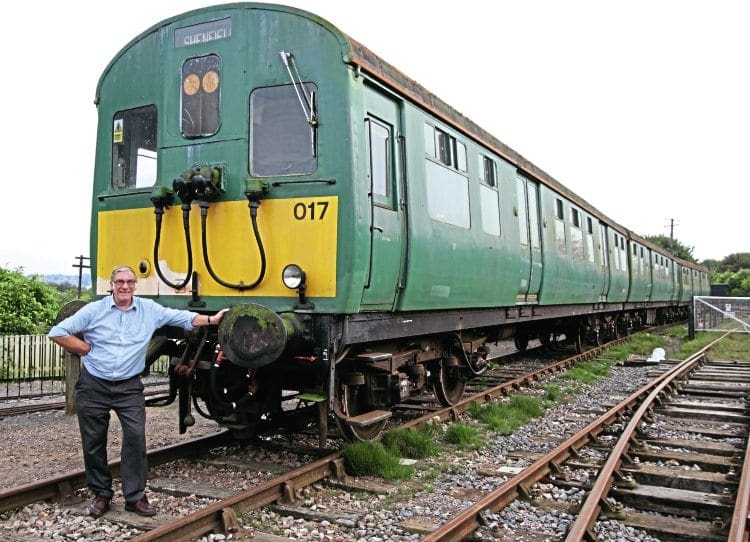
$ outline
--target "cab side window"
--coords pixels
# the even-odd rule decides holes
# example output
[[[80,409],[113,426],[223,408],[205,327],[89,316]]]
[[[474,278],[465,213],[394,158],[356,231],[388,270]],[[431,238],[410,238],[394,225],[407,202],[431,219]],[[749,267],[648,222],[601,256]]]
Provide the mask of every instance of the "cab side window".
[[[112,145],[112,189],[119,190],[154,186],[156,181],[157,169],[157,111],[155,105],[148,106],[117,112],[113,118]]]

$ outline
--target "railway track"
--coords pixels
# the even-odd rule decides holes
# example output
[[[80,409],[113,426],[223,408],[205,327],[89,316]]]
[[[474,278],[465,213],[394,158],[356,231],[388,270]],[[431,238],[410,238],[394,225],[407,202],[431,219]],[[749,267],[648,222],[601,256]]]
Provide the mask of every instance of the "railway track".
[[[256,486],[209,505],[199,512],[161,524],[136,538],[136,540],[193,540],[213,531],[231,530],[237,527],[235,520],[237,514],[279,501],[289,501],[299,497],[302,488],[324,478],[346,480],[340,453],[334,453],[264,482]],[[571,366],[578,359],[574,357],[565,359],[530,372],[524,373],[499,384],[477,392],[450,408],[438,410],[424,409],[427,413],[419,418],[406,422],[405,427],[412,427],[423,423],[458,419],[463,412],[470,408],[472,403],[484,403],[512,393],[528,385],[533,384]],[[558,468],[570,468],[561,457],[554,456],[554,461],[548,464],[546,472],[534,483],[526,482],[517,493],[532,501],[539,493],[536,483],[552,483],[550,472],[557,472]],[[485,522],[487,517],[497,505],[494,501],[492,506],[482,505],[486,499],[477,502],[480,509],[469,522],[475,527]],[[437,532],[427,534],[425,540],[452,539],[453,535]],[[567,439],[573,441],[573,452],[568,455],[574,459],[584,445],[581,439]],[[592,436],[600,435],[600,441],[612,440],[606,429],[592,430],[588,431]],[[604,429],[621,423],[621,415],[611,415]],[[599,348],[585,353],[581,358],[590,358],[599,354]],[[515,478],[502,486],[509,488]],[[592,446],[601,446],[601,442],[595,442]],[[535,470],[528,467],[524,472]],[[513,377],[511,369],[507,374]],[[658,414],[659,410],[651,410]]]
[[[211,505],[198,515],[177,520],[177,525],[167,524],[163,527],[159,527],[142,536],[158,538],[163,530],[171,533],[163,539],[189,539],[197,533],[226,528],[231,528],[231,515],[227,509],[240,510],[253,509],[280,499],[290,499],[303,487],[323,478],[345,478],[341,453],[335,453],[234,496],[231,500],[220,505]],[[415,426],[428,420],[443,419],[454,419],[473,402],[485,402],[509,393],[527,383],[567,368],[574,362],[574,358],[565,358],[532,371],[520,369],[521,374],[517,376],[514,371],[488,379],[492,384],[490,388],[484,389],[451,408],[435,410],[426,404],[422,405],[421,410],[428,413],[406,423],[406,427]],[[83,471],[76,471],[19,487],[0,491],[0,512],[6,511],[46,499],[58,500],[68,498],[79,488],[84,487],[85,480]],[[227,444],[229,438],[224,434],[207,439],[195,439],[184,444],[165,447],[149,454],[149,463],[152,467],[184,457],[193,457],[213,447]],[[119,462],[111,462],[114,477],[119,475]],[[174,534],[175,529],[179,532],[190,533],[184,536]],[[584,357],[590,357],[595,352],[588,352]],[[216,512],[216,506],[220,506],[221,513]],[[151,528],[153,524],[140,525]],[[516,353],[509,358],[519,357]],[[149,485],[153,488],[151,479]]]
[[[424,542],[443,540],[461,540],[493,519],[489,517],[517,499],[523,499],[539,507],[555,507],[554,502],[541,503],[541,493],[552,494],[544,484],[584,489],[588,494],[579,507],[565,507],[568,512],[577,514],[564,539],[568,541],[598,540],[596,523],[601,516],[613,518],[661,540],[736,541],[747,539],[748,488],[746,449],[734,441],[746,440],[750,419],[746,414],[746,397],[750,389],[750,366],[703,362],[707,347],[660,375],[650,383],[619,403],[504,484],[424,538]],[[662,436],[664,425],[670,425],[682,438]],[[698,440],[695,435],[711,436],[713,441]],[[594,448],[595,454],[584,454],[586,447]],[[593,455],[601,460],[582,459]]]
[[[224,500],[214,503],[199,511],[160,526],[135,538],[135,542],[158,541],[193,540],[212,532],[231,531],[236,529],[236,515],[279,501],[293,502],[298,496],[302,488],[325,478],[346,481],[347,477],[343,463],[343,453],[337,452],[275,479]],[[426,414],[399,426],[405,428],[416,427],[423,424],[456,419],[474,404],[482,404],[509,394],[525,385],[535,382],[549,375],[565,370],[578,361],[588,359],[600,353],[606,347],[598,347],[576,356],[566,358],[495,385],[469,396],[451,407],[431,410]]]

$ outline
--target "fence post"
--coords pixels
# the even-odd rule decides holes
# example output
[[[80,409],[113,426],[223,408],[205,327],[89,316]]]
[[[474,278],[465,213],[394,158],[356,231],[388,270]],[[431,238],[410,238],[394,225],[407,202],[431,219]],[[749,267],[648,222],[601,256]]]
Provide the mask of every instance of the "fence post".
[[[65,369],[66,378],[65,385],[65,411],[66,415],[73,415],[77,413],[75,397],[75,385],[78,379],[80,372],[80,356],[63,349],[63,362]]]
[[[688,306],[688,340],[695,340],[695,324],[694,315],[695,317],[693,305],[694,301]]]

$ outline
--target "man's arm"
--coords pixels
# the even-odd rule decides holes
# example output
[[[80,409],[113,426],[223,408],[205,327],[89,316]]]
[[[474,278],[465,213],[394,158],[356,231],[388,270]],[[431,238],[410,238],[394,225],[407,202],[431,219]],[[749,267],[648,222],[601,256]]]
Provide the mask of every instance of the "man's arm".
[[[92,345],[89,344],[80,339],[75,335],[68,335],[60,337],[50,337],[51,340],[66,350],[78,355],[81,356],[87,355],[92,349]]]
[[[221,321],[224,315],[229,309],[225,308],[215,314],[210,316],[198,314],[194,317],[191,323],[195,327],[211,325],[218,325]]]

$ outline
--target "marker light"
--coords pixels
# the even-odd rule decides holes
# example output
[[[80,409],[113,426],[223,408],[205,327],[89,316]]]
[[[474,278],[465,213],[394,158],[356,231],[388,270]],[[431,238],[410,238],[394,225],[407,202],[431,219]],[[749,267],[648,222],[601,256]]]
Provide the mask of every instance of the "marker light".
[[[282,276],[282,281],[287,288],[292,289],[296,289],[300,287],[300,285],[304,283],[305,275],[304,271],[296,264],[289,264],[283,269]]]

